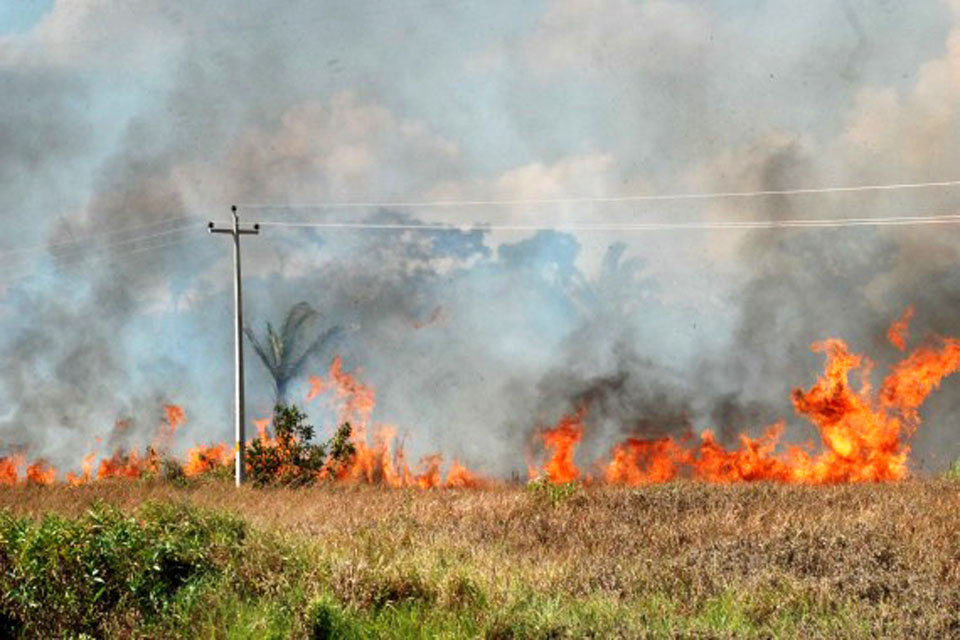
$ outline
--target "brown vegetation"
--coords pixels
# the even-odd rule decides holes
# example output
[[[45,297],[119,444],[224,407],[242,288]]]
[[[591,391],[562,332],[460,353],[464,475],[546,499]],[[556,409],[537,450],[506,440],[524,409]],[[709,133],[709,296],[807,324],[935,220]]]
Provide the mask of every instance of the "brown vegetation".
[[[147,500],[181,502],[234,512],[259,528],[277,532],[288,538],[317,541],[312,570],[341,603],[361,609],[412,599],[455,606],[481,594],[486,602],[509,608],[520,591],[572,601],[603,600],[624,605],[636,615],[619,626],[616,619],[596,624],[620,634],[656,622],[655,617],[700,616],[720,606],[722,615],[740,616],[729,629],[804,629],[816,635],[877,635],[960,636],[960,482],[932,480],[891,484],[814,487],[761,484],[728,486],[681,482],[637,488],[496,488],[480,491],[416,491],[339,487],[300,489],[235,490],[225,482],[202,482],[179,488],[166,483],[103,483],[80,487],[19,487],[0,491],[0,507],[22,515],[56,513],[77,517],[98,500],[129,509]]]

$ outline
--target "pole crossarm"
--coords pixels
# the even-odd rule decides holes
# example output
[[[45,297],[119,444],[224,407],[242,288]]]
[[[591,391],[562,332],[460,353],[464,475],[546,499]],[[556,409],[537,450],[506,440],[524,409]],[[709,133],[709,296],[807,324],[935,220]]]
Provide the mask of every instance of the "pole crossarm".
[[[225,227],[218,227],[216,222],[208,222],[208,229],[211,234],[231,234],[235,233],[233,226]],[[260,224],[254,224],[247,228],[240,227],[237,231],[240,235],[259,235],[260,231]]]
[[[243,354],[243,318],[241,253],[240,237],[246,235],[259,235],[260,224],[241,226],[236,204],[231,209],[233,218],[231,226],[222,226],[212,221],[208,223],[208,231],[212,234],[228,234],[232,236],[234,249],[234,289],[235,311],[235,460],[235,481],[237,487],[241,487],[245,479],[245,408]]]

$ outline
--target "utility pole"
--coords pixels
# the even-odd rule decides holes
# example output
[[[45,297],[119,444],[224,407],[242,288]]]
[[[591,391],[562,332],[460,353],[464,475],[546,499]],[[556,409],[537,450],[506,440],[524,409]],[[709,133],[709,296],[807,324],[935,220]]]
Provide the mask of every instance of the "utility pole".
[[[233,205],[231,209],[233,219],[230,227],[218,226],[212,221],[208,223],[208,229],[211,234],[223,233],[232,235],[234,247],[234,292],[235,314],[235,463],[235,482],[237,487],[241,486],[245,479],[245,407],[244,390],[242,292],[240,239],[242,235],[259,235],[259,224],[255,224],[248,228],[241,228],[237,207]]]

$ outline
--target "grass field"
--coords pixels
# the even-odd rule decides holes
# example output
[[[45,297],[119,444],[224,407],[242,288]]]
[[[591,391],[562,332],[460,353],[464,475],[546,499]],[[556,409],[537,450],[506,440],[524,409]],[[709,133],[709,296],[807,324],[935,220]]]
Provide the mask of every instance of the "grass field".
[[[209,478],[181,485],[153,480],[105,482],[81,487],[17,487],[0,490],[0,562],[3,572],[0,635],[46,636],[85,633],[95,637],[479,637],[506,638],[623,637],[960,637],[960,481],[917,480],[885,485],[807,487],[764,484],[729,486],[679,482],[633,489],[549,485],[468,490],[426,491],[339,487],[235,490],[226,482]]]

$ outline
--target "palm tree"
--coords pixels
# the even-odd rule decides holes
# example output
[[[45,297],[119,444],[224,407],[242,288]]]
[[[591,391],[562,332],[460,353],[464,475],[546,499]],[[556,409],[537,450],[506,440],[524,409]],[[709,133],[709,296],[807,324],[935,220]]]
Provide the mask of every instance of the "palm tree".
[[[306,302],[300,302],[293,306],[288,312],[280,332],[276,332],[270,322],[266,322],[266,333],[261,341],[249,326],[243,329],[254,349],[273,379],[277,404],[285,404],[289,383],[299,375],[310,357],[319,352],[341,329],[337,326],[318,332],[318,325],[321,315]]]

